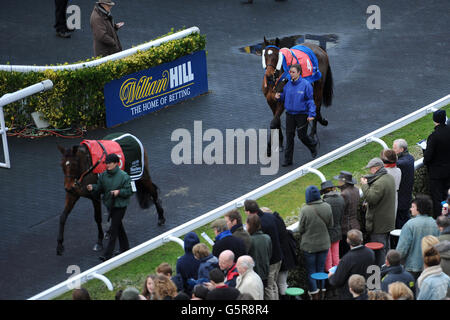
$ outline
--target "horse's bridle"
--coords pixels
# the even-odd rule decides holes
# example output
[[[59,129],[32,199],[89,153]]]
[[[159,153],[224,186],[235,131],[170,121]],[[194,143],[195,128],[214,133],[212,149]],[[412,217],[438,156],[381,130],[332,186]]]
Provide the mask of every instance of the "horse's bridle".
[[[275,83],[273,89],[275,90],[276,87],[280,78],[280,70],[282,66],[282,59],[281,55],[282,55],[279,47],[272,45],[270,45],[265,47],[262,52],[262,58],[263,68],[266,70],[268,66],[272,67],[275,71],[273,75],[273,79],[271,82]],[[279,50],[279,56],[277,65],[270,64],[266,65],[265,62],[265,49],[267,48],[274,48],[278,50]]]
[[[81,187],[81,184],[85,176],[92,172],[101,162],[104,157],[106,157],[107,153],[105,147],[98,141],[96,141],[101,147],[103,151],[102,154],[101,158],[100,156],[96,163],[92,165],[86,170],[81,173],[79,177],[72,175],[65,175],[66,178],[71,178],[75,179],[74,185],[78,187]],[[88,153],[89,159],[90,157]]]

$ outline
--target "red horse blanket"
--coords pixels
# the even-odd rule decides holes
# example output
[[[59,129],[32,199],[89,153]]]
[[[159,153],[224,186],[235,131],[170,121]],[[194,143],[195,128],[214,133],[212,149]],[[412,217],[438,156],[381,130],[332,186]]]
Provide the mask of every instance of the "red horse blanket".
[[[100,159],[100,162],[93,171],[95,173],[103,173],[106,169],[106,165],[104,161],[107,154],[113,153],[117,154],[120,160],[119,166],[123,171],[125,168],[125,157],[121,147],[116,141],[108,140],[84,140],[79,144],[84,144],[88,148],[91,155],[92,165],[95,165]]]
[[[302,70],[302,77],[305,78],[313,75],[313,65],[310,58],[307,53],[304,52],[296,49],[282,48],[280,50],[284,57],[286,63],[288,67],[289,67],[294,64],[298,64],[301,66]]]

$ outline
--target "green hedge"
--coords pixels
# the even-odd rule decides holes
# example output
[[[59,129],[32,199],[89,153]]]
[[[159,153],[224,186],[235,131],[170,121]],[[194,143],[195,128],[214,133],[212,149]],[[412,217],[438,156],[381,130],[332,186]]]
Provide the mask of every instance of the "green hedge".
[[[16,130],[23,128],[32,123],[31,112],[40,111],[53,128],[92,128],[105,126],[105,108],[103,90],[105,84],[115,79],[174,60],[191,53],[204,49],[206,44],[206,36],[195,33],[181,39],[170,41],[144,51],[140,51],[130,56],[119,60],[106,62],[98,66],[74,70],[31,72],[27,73],[0,71],[0,96],[7,93],[11,93],[49,78],[54,85],[52,90],[27,98],[26,103],[17,102],[4,107],[6,126]]]

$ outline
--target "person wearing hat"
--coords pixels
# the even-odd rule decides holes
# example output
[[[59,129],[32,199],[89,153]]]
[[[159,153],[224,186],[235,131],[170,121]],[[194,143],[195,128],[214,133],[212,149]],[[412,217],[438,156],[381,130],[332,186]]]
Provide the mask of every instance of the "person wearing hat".
[[[441,214],[442,210],[441,202],[447,198],[447,191],[450,187],[450,126],[446,125],[446,114],[445,110],[438,110],[433,113],[433,120],[435,125],[434,130],[429,136],[427,140],[427,146],[424,152],[424,158],[423,163],[427,166],[429,179],[429,187],[433,202],[433,217],[435,218]]]
[[[91,184],[87,185],[87,190],[96,194],[103,194],[103,202],[109,212],[111,219],[111,233],[109,242],[104,252],[104,255],[99,257],[100,260],[105,261],[111,258],[115,247],[116,239],[119,238],[120,251],[121,253],[129,249],[129,243],[122,221],[132,193],[131,180],[128,174],[120,169],[119,166],[120,158],[115,154],[108,154],[105,159],[106,166],[107,170],[99,175],[97,184]]]
[[[385,246],[381,249],[376,251],[376,262],[380,267],[385,261],[385,256],[390,247],[390,231],[394,230],[395,226],[395,197],[396,191],[394,178],[387,171],[384,167],[383,161],[379,158],[372,158],[366,167],[372,173],[361,178],[361,186],[363,194],[363,198],[366,202],[368,206],[366,214],[366,231],[369,235],[370,242],[379,242]]]
[[[361,230],[360,223],[358,217],[358,208],[360,197],[359,189],[355,187],[356,181],[352,176],[352,173],[345,171],[341,171],[339,175],[334,177],[335,180],[338,180],[338,188],[340,189],[342,198],[344,199],[344,210],[340,220],[341,232],[341,240],[339,244],[340,257],[342,257],[351,249],[346,240],[347,238],[347,232],[353,229]]]
[[[110,0],[100,0],[96,2],[90,18],[90,24],[93,35],[93,40],[94,56],[107,56],[122,51],[122,47],[118,37],[117,32],[124,24],[124,22],[114,23],[113,18],[111,15],[111,8],[116,4]]]
[[[394,150],[390,149],[385,149],[381,151],[380,156],[381,160],[383,161],[384,167],[387,170],[388,174],[392,175],[394,178],[396,190],[395,209],[395,214],[397,213],[398,203],[398,192],[400,185],[402,175],[401,171],[397,166],[396,164],[398,159],[396,154]]]
[[[414,184],[414,173],[415,175],[414,163],[415,161],[413,156],[409,153],[408,149],[408,145],[405,139],[395,139],[392,148],[397,156],[397,166],[401,171],[401,179],[398,191],[398,203],[396,217],[396,229],[401,229],[405,223],[409,220],[410,216],[410,209],[411,205],[413,188]]]
[[[341,239],[342,235],[341,220],[344,212],[345,206],[345,202],[343,198],[340,193],[336,191],[336,187],[330,179],[326,181],[321,183],[321,188],[320,192],[323,200],[331,206],[333,218],[334,226],[328,229],[330,238],[331,246],[328,252],[325,264],[325,270],[327,271],[331,268],[339,264],[339,243]]]
[[[334,226],[331,206],[322,200],[319,189],[316,186],[312,185],[307,187],[305,194],[306,204],[301,208],[299,216],[299,232],[301,236],[300,247],[303,253],[306,262],[306,266],[308,277],[308,293],[312,300],[319,300],[320,290],[317,285],[317,281],[311,278],[312,273],[325,272],[325,263],[327,255],[331,245],[330,238],[328,230]],[[320,288],[325,288],[323,283]]]

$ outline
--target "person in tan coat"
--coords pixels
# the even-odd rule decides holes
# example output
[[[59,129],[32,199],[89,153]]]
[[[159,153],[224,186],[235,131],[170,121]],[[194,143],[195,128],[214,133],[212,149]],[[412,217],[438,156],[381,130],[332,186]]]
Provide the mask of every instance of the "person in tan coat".
[[[117,30],[121,28],[124,24],[124,22],[114,23],[111,13],[111,8],[116,4],[110,0],[99,0],[95,5],[90,18],[90,24],[93,34],[93,40],[94,56],[107,56],[122,51],[122,47],[117,34]]]

